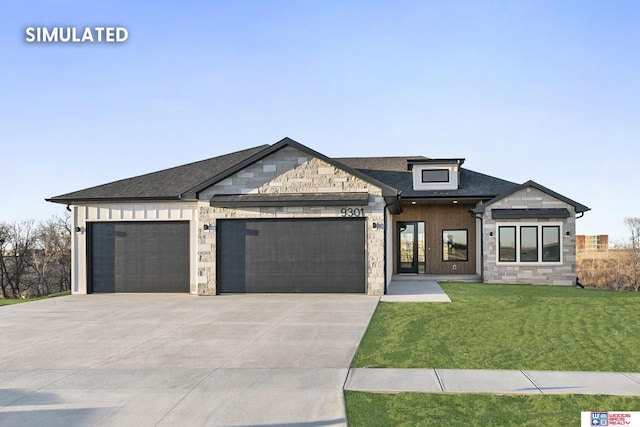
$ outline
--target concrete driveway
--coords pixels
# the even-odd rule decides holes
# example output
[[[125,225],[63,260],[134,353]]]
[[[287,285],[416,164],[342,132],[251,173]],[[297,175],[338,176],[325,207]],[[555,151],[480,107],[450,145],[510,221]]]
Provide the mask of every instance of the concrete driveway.
[[[0,425],[68,426],[103,425],[126,426],[218,425],[231,426],[337,426],[346,424],[342,389],[353,357],[378,301],[377,297],[349,295],[248,295],[209,297],[151,294],[69,296],[0,308]]]

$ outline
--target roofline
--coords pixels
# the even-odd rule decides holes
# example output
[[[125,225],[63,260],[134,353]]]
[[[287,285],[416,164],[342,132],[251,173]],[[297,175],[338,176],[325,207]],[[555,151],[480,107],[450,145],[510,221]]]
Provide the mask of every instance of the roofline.
[[[566,203],[573,206],[576,213],[583,213],[592,209],[564,196],[549,189],[531,180],[530,180],[522,184],[507,192],[497,196],[473,210],[474,213],[483,213],[487,207],[515,193],[528,187],[532,187]]]
[[[321,159],[327,163],[382,189],[384,195],[391,195],[396,196],[399,194],[398,190],[367,175],[343,164],[303,145],[286,136],[281,140],[239,163],[234,166],[188,190],[180,195],[180,198],[197,198],[199,192],[225,179],[287,146],[293,147],[314,157]]]
[[[475,200],[480,201],[493,199],[496,196],[492,195],[466,195],[460,196],[452,195],[450,196],[403,196],[400,198],[404,201],[416,201],[435,200],[433,201],[442,200]]]
[[[466,158],[432,158],[424,159],[415,158],[411,159],[407,159],[407,165],[422,164],[440,164],[455,163],[459,166],[465,163]]]
[[[196,201],[195,199],[191,200],[186,199],[175,196],[168,196],[164,197],[125,197],[103,198],[93,197],[95,198],[60,198],[56,197],[50,198],[45,198],[45,201],[54,203],[65,204],[76,204],[94,202],[112,202],[151,201],[168,201],[172,202],[187,201]]]

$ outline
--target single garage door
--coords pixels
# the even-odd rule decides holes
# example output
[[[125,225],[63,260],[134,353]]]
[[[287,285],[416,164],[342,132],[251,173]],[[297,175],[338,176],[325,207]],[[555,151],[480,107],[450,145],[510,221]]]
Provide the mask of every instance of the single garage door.
[[[189,222],[108,222],[106,223],[92,223],[88,224],[90,292],[189,292]]]
[[[217,224],[217,284],[219,293],[365,293],[365,219],[337,219],[283,219],[219,220]]]

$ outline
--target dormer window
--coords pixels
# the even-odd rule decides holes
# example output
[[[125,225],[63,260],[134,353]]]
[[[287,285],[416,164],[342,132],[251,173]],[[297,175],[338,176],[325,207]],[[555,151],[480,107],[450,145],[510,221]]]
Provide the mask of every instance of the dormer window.
[[[448,183],[450,180],[449,169],[421,169],[422,177],[422,183]]]
[[[459,188],[459,170],[465,159],[417,159],[408,161],[408,168],[413,172],[413,189],[417,191],[436,190],[454,190]]]

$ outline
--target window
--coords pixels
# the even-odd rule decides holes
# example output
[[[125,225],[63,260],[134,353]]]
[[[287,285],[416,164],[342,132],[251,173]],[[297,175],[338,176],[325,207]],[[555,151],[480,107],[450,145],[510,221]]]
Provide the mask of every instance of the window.
[[[543,226],[542,229],[543,240],[542,249],[542,262],[560,262],[561,258],[560,257],[560,226]]]
[[[560,225],[517,224],[519,225],[498,225],[498,262],[519,263],[532,263],[561,262]]]
[[[534,226],[521,226],[520,229],[520,262],[538,262],[538,227]]]
[[[463,159],[444,159],[439,161],[431,160],[418,161],[417,163],[408,163],[412,173],[413,189],[417,191],[442,190],[454,190],[459,188],[459,167],[462,163]]]
[[[503,227],[499,227],[499,260],[503,262],[516,262],[516,246],[515,242],[516,232],[516,227],[510,226],[505,226]]]
[[[425,183],[437,182],[448,183],[449,181],[449,169],[422,169],[422,182]]]
[[[468,261],[468,230],[443,230],[443,242],[442,261]]]

